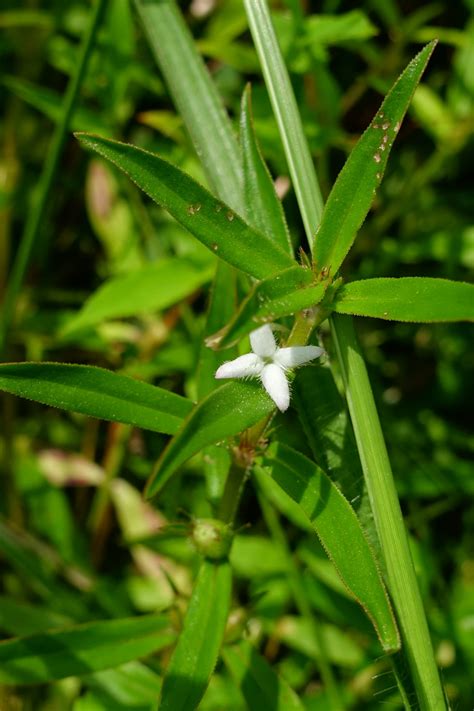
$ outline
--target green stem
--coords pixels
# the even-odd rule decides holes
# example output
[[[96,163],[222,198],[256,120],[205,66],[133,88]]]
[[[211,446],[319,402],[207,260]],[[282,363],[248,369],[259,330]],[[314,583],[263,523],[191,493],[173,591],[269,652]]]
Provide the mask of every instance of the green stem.
[[[69,127],[72,114],[94,43],[97,32],[107,0],[97,0],[92,12],[89,26],[81,47],[75,72],[69,82],[64,99],[63,107],[59,121],[56,126],[51,145],[39,180],[38,189],[34,198],[32,207],[27,217],[25,226],[19,247],[15,259],[7,288],[0,321],[0,354],[4,350],[8,331],[11,324],[18,294],[21,288],[41,227],[47,206],[49,197],[59,165],[65,140]]]
[[[394,605],[403,641],[403,647],[409,663],[420,706],[423,711],[445,711],[446,705],[434,656],[426,618],[414,568],[402,515],[384,439],[365,364],[356,335],[352,317],[335,315],[329,319],[345,386],[347,399],[372,509],[386,569],[387,583]]]
[[[233,462],[228,474],[225,485],[223,494],[219,505],[217,517],[221,520],[231,525],[233,524],[245,484],[248,477],[248,469],[235,462]]]
[[[330,707],[334,711],[340,711],[344,706],[334,673],[328,660],[327,647],[321,627],[312,613],[298,567],[292,555],[287,542],[286,536],[277,514],[272,506],[260,491],[258,498],[265,522],[271,534],[284,554],[287,567],[288,579],[296,607],[301,615],[309,624],[319,652],[318,658],[314,660],[317,664],[329,699]]]

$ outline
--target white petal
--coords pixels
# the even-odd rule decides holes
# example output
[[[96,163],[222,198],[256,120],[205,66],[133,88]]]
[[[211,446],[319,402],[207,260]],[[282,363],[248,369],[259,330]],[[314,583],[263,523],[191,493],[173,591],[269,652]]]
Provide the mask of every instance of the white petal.
[[[289,386],[284,371],[277,365],[273,364],[269,364],[264,367],[260,376],[264,387],[267,392],[279,409],[283,412],[287,410],[289,406],[290,398]]]
[[[271,327],[267,324],[250,333],[250,340],[253,352],[259,356],[264,357],[269,357],[273,356],[277,348]]]
[[[253,353],[249,353],[241,356],[231,361],[226,362],[219,367],[215,374],[215,379],[253,377],[258,376],[261,372],[264,365],[260,357]]]
[[[293,368],[304,364],[324,354],[324,349],[314,346],[296,346],[298,347],[279,348],[273,358],[274,362],[284,368]]]

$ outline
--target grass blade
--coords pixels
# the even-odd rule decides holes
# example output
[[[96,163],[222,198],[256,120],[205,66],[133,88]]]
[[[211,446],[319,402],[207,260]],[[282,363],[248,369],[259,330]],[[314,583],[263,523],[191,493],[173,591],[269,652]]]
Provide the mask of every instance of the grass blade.
[[[235,211],[245,215],[242,187],[240,152],[230,121],[222,105],[222,101],[200,55],[196,51],[193,38],[181,15],[174,0],[134,0],[152,51],[159,66],[164,75],[176,106],[184,121],[211,185],[219,196]]]
[[[344,381],[347,399],[376,526],[384,556],[388,586],[393,600],[402,637],[402,648],[407,658],[417,692],[420,707],[423,711],[444,710],[446,706],[436,666],[422,599],[419,591],[401,511],[381,427],[367,373],[355,332],[352,318],[338,315],[332,318],[332,330]]]
[[[101,419],[121,422],[157,432],[173,434],[177,431],[192,408],[192,403],[185,398],[168,391],[98,367],[55,363],[19,363],[0,365],[0,390],[47,405],[77,412]]]
[[[323,203],[297,106],[286,67],[283,61],[271,20],[266,0],[244,0],[249,25],[260,62],[274,112],[280,131],[293,184],[300,208],[307,238],[311,251],[313,247],[313,237],[321,218]]]

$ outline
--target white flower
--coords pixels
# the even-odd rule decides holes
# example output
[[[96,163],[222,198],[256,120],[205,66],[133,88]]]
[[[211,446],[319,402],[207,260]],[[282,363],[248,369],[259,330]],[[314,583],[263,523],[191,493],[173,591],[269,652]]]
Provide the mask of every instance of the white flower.
[[[241,356],[220,366],[215,374],[216,379],[232,378],[259,377],[265,389],[282,413],[289,407],[290,395],[289,386],[285,371],[307,363],[323,354],[324,349],[314,346],[298,346],[283,348],[278,348],[275,341],[272,330],[268,324],[250,332],[250,341],[253,352]]]

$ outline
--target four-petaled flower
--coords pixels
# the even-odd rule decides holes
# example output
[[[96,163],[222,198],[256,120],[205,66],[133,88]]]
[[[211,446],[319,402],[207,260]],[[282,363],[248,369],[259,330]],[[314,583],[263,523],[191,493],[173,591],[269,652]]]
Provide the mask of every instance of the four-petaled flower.
[[[323,354],[324,349],[314,346],[298,346],[282,348],[277,347],[270,325],[264,325],[250,333],[250,341],[253,352],[241,356],[220,366],[215,374],[216,379],[232,378],[259,377],[265,389],[278,408],[283,412],[289,407],[290,395],[289,385],[285,371],[307,363]]]

